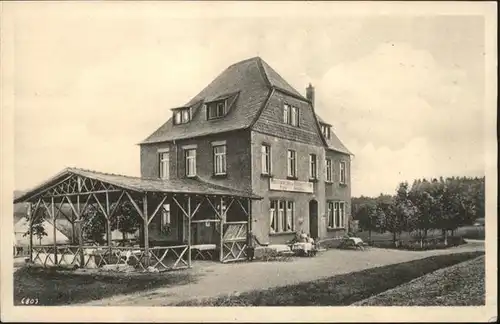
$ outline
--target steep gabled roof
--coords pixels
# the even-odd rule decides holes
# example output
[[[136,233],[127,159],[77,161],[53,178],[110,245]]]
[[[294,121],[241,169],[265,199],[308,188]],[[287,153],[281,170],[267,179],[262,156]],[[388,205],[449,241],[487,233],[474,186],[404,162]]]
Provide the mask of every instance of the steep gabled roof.
[[[273,88],[280,90],[307,101],[300,93],[291,86],[273,69],[259,57],[255,57],[231,65],[218,76],[205,88],[182,107],[191,107],[193,112],[192,120],[188,123],[174,126],[171,118],[140,144],[148,144],[187,138],[248,128],[252,123],[265,103]],[[215,98],[228,97],[229,110],[227,115],[223,118],[207,121],[205,109],[203,103],[215,100]]]
[[[328,149],[332,150],[351,155],[353,155],[353,153],[349,151],[334,132],[332,129],[330,132],[330,138],[328,138],[324,137],[322,133],[321,135],[325,140]],[[331,127],[332,125],[327,122],[318,115],[316,113],[316,117],[319,123],[327,125]]]

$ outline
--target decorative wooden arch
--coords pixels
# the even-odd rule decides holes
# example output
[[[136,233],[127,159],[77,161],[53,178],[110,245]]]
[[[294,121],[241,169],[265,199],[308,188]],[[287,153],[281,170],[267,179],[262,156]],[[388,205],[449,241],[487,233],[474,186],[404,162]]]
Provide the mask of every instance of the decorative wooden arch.
[[[14,203],[26,202],[30,204],[28,209],[30,233],[29,246],[29,256],[31,261],[40,260],[45,266],[50,260],[54,265],[67,264],[76,264],[83,266],[89,265],[89,258],[85,259],[84,250],[97,248],[84,246],[81,226],[82,216],[92,203],[100,210],[106,221],[106,231],[107,245],[96,262],[97,266],[109,263],[112,258],[121,260],[125,254],[136,261],[138,267],[145,269],[151,266],[160,270],[174,269],[182,267],[191,267],[191,221],[203,202],[207,201],[219,219],[220,233],[220,262],[239,260],[245,255],[246,239],[243,241],[242,231],[247,238],[251,222],[251,199],[262,199],[251,194],[193,179],[179,179],[168,181],[123,176],[73,168],[67,168],[53,178],[16,199]],[[149,224],[159,212],[167,199],[172,200],[188,221],[188,245],[157,247],[149,247]],[[134,254],[129,251],[135,248],[123,248],[111,246],[111,221],[119,207],[125,201],[130,202],[142,220],[144,247]],[[34,247],[32,230],[33,222],[42,208],[51,219],[53,224],[54,243],[52,247]],[[78,246],[58,246],[55,239],[56,231],[56,220],[60,213],[71,223],[73,235],[75,232],[75,225],[80,227],[78,231]],[[239,206],[247,218],[246,222],[225,222],[227,211],[235,203]],[[237,237],[224,237],[224,230],[236,225],[240,227]],[[214,201],[228,199],[228,206],[222,213],[214,205]],[[167,255],[175,255],[175,262],[169,266],[164,261]],[[70,216],[62,210],[63,205],[70,205]],[[148,196],[150,202],[155,201],[154,205],[148,206]],[[181,202],[187,202],[185,207]],[[46,255],[44,260],[40,255]],[[187,253],[187,260],[183,259]]]

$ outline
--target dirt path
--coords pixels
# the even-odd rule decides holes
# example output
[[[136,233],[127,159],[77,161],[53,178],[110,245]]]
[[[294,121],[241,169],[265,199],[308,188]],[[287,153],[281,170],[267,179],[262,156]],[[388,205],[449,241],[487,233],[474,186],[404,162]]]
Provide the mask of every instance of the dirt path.
[[[116,306],[120,305],[137,306],[163,306],[185,300],[210,297],[259,289],[266,289],[271,287],[288,285],[361,270],[419,259],[435,255],[474,251],[484,251],[484,242],[472,242],[465,245],[446,250],[424,251],[402,251],[372,248],[365,251],[337,250],[328,250],[313,258],[295,258],[290,262],[254,262],[231,264],[223,264],[212,262],[195,262],[191,271],[196,278],[194,283],[186,285],[145,291],[128,295],[120,295],[88,303],[84,305],[107,305]]]

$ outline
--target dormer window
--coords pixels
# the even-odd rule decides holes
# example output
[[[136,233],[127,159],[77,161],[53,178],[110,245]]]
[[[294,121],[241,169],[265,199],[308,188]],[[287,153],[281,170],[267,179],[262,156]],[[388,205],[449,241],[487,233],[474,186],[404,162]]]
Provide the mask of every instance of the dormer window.
[[[331,135],[331,133],[330,126],[326,125],[322,125],[321,128],[321,130],[325,138],[330,139]]]
[[[174,110],[174,116],[173,121],[174,125],[184,124],[189,122],[191,119],[191,108],[182,108]]]
[[[226,100],[222,100],[224,101],[220,101],[212,102],[207,104],[207,119],[215,119],[220,118],[225,116],[227,111],[226,106]]]
[[[284,104],[283,109],[283,122],[290,125],[294,126],[298,126],[299,122],[299,112],[297,107],[291,106],[287,104]]]

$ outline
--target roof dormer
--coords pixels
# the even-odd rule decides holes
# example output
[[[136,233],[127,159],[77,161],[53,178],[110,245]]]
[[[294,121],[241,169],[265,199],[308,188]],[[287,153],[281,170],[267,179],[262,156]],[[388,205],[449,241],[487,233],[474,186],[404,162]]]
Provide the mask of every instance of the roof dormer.
[[[327,124],[321,123],[320,122],[321,131],[323,135],[326,139],[330,139],[331,137],[331,126]]]
[[[205,103],[206,109],[206,114],[207,120],[217,119],[220,118],[224,117],[227,113],[227,99],[220,99],[222,100],[218,100],[210,102]]]
[[[176,108],[172,109],[173,113],[173,123],[174,125],[185,124],[191,121],[192,117],[192,111],[191,107],[179,107],[181,108]]]
[[[235,92],[237,93],[224,94],[211,99],[206,99],[204,104],[204,108],[206,113],[206,120],[212,120],[219,119],[225,117],[229,112],[231,107],[234,103],[239,93],[240,92]]]

